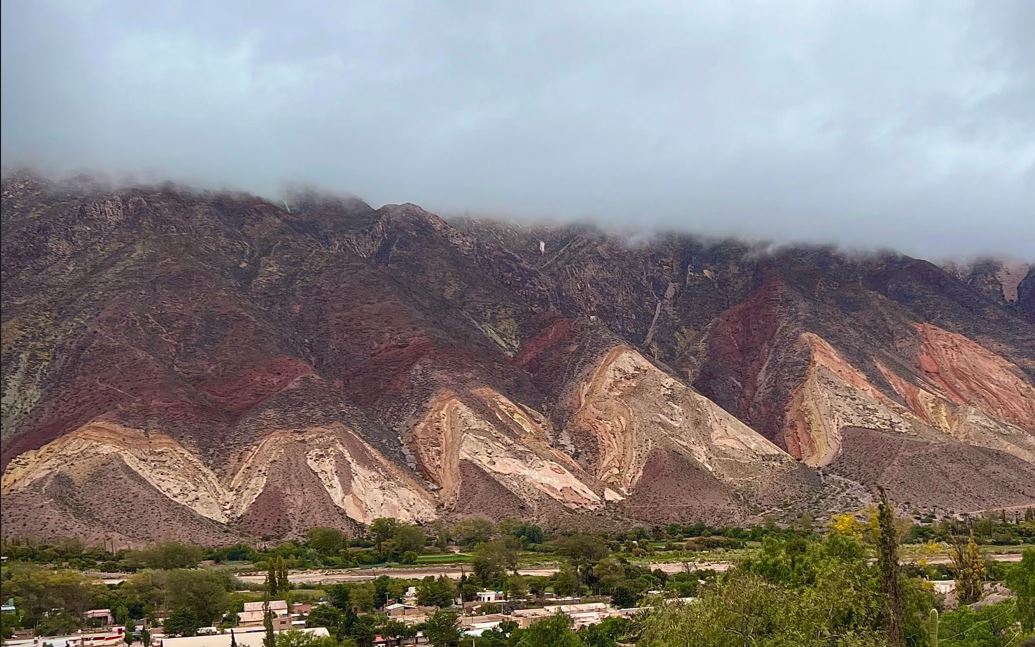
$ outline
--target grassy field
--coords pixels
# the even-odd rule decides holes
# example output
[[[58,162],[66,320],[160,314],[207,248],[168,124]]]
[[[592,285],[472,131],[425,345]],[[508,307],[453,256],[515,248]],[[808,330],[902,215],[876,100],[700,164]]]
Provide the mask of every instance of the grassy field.
[[[421,555],[416,559],[416,564],[420,565],[431,564],[453,564],[470,563],[472,555],[468,553],[444,553],[442,554],[427,554]]]

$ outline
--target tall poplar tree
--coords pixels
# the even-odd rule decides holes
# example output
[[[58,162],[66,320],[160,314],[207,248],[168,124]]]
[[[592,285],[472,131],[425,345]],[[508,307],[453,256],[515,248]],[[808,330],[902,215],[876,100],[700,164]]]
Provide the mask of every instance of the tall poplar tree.
[[[265,634],[263,640],[263,647],[276,647],[276,639],[273,626],[273,614],[269,605],[269,598],[268,596],[264,599],[263,610],[263,622]]]
[[[982,596],[986,572],[984,559],[975,541],[973,531],[971,529],[968,540],[965,544],[958,538],[954,543],[950,556],[955,573],[956,591],[957,598],[960,604],[971,604],[980,600]]]
[[[903,628],[905,612],[904,594],[898,556],[898,538],[895,523],[895,513],[884,489],[880,487],[880,502],[878,508],[878,559],[881,576],[882,590],[885,599],[886,619],[885,626],[888,643],[892,647],[901,647],[903,643]]]

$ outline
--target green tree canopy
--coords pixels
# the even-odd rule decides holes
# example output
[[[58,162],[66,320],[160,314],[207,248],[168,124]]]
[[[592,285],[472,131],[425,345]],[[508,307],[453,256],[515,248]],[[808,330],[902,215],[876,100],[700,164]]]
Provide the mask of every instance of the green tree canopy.
[[[426,577],[417,584],[416,591],[418,604],[426,606],[449,607],[453,605],[455,594],[452,581],[444,575],[437,578],[430,576]]]
[[[4,584],[5,593],[15,598],[16,606],[32,617],[38,617],[54,608],[64,609],[77,618],[84,611],[89,610],[106,591],[103,585],[86,577],[79,572],[67,570],[52,570],[30,565],[19,565],[10,569],[10,577]]]
[[[398,519],[390,518],[378,518],[373,520],[369,528],[369,534],[378,553],[383,553],[385,545],[388,542],[394,537],[399,525]]]
[[[337,554],[345,545],[345,537],[343,533],[335,528],[318,526],[309,529],[307,536],[307,545],[323,555],[328,556]]]
[[[1007,585],[1016,594],[1016,617],[1025,632],[1035,632],[1035,548],[1026,548],[1023,553],[1022,560],[1009,574],[1006,581]]]
[[[472,547],[479,543],[488,541],[495,535],[495,526],[491,520],[483,517],[473,517],[475,518],[466,519],[456,524],[453,529],[452,535],[459,545],[467,547]]]
[[[459,611],[454,609],[439,609],[426,622],[424,628],[425,635],[433,647],[456,647],[462,635],[459,625]]]
[[[148,568],[161,569],[179,569],[196,567],[203,557],[202,549],[192,545],[171,541],[167,541],[150,546],[132,555],[131,559]]]
[[[518,554],[516,548],[510,545],[504,539],[495,539],[490,541],[479,543],[474,549],[471,562],[474,574],[483,586],[497,588],[501,586],[508,570],[515,570],[518,562]]]
[[[229,592],[232,588],[230,578],[222,572],[207,570],[189,570],[184,569],[169,571],[165,577],[166,607],[172,609],[190,609],[203,625],[210,624],[227,610],[229,602]]]
[[[424,533],[418,526],[410,524],[400,524],[397,528],[392,538],[396,557],[407,552],[413,552],[419,554],[424,551],[426,539]]]
[[[192,636],[196,635],[198,630],[203,624],[194,609],[187,607],[183,607],[173,610],[165,620],[163,624],[163,628],[166,634],[180,636]]]
[[[329,636],[319,636],[314,633],[297,630],[290,630],[277,633],[275,641],[277,647],[337,647],[337,641],[333,638]]]

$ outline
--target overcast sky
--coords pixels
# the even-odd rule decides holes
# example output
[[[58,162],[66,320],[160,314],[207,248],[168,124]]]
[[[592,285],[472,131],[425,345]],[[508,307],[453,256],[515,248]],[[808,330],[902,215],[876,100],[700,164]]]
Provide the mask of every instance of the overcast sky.
[[[443,214],[470,211],[516,217],[587,218],[623,226],[892,247],[928,256],[998,253],[1035,259],[1035,0],[889,2],[840,0],[759,2],[537,1],[185,2],[4,0],[2,14],[2,150],[4,167],[26,164],[55,171],[91,169],[275,194],[287,181],[352,192],[374,204],[410,201]]]

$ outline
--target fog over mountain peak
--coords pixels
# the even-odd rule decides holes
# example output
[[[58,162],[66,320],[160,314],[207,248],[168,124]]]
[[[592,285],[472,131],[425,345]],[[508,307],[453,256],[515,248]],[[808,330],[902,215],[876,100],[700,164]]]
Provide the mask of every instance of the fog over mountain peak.
[[[2,154],[5,168],[25,164],[60,173],[80,168],[275,196],[290,182],[354,192],[374,204],[412,201],[441,214],[488,213],[507,218],[587,220],[609,227],[683,231],[788,241],[832,242],[858,248],[890,247],[925,257],[1010,256],[1031,259],[1035,228],[1035,54],[1029,34],[1035,31],[1035,6],[1028,2],[961,3],[827,4],[804,1],[734,9],[722,3],[645,2],[630,8],[589,3],[458,6],[451,3],[356,3],[306,8],[232,1],[202,8],[195,3],[169,3],[146,11],[129,1],[8,3],[2,9]]]

